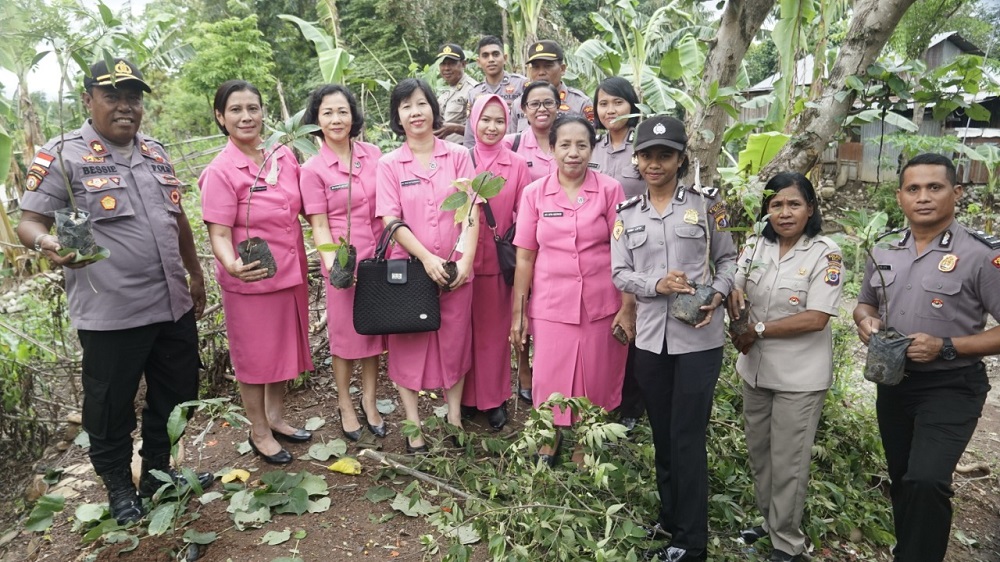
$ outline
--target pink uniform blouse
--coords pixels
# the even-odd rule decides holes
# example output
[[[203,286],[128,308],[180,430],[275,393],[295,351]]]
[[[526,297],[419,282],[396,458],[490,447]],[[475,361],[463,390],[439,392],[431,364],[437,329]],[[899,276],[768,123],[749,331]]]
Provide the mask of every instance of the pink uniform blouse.
[[[351,185],[351,242],[357,249],[357,260],[373,257],[379,236],[383,229],[383,224],[375,216],[376,190],[375,170],[382,155],[378,147],[372,144],[356,141],[353,150],[353,163],[341,162],[335,153],[324,142],[318,154],[302,165],[300,182],[305,215],[326,214],[334,244],[343,236],[346,240],[349,177],[354,176]]]
[[[512,148],[516,137],[520,136],[517,149],[513,151],[526,159],[532,182],[554,173],[557,169],[553,154],[544,152],[539,146],[533,130],[529,128],[519,133],[505,135],[503,142],[505,147]]]
[[[252,185],[260,167],[229,141],[223,150],[202,173],[198,181],[202,194],[202,213],[204,222],[231,227],[234,253],[238,244],[247,238],[247,212],[248,200],[250,207],[249,236],[266,239],[277,266],[275,277],[251,283],[245,283],[231,276],[216,258],[216,278],[223,290],[243,294],[261,294],[288,288],[305,283],[305,252],[299,215],[303,207],[299,187],[300,168],[294,155],[288,147],[280,146],[266,163],[256,185]],[[272,186],[265,181],[271,169],[272,161],[276,162],[278,170],[277,182]]]
[[[440,210],[442,201],[457,190],[452,184],[453,180],[460,178],[473,178],[475,174],[468,150],[460,145],[435,139],[434,149],[429,166],[425,167],[416,159],[406,143],[384,156],[378,161],[376,179],[377,188],[376,205],[376,217],[395,216],[403,219],[420,242],[433,254],[446,259],[457,240],[461,229],[454,221],[454,212]],[[393,257],[403,257],[407,253],[398,245]],[[456,260],[461,257],[461,251],[456,251],[451,260]],[[466,244],[475,244],[474,240],[467,240]]]
[[[574,324],[581,324],[581,301],[589,322],[618,312],[621,304],[620,293],[612,284],[610,242],[616,216],[615,206],[625,197],[621,184],[612,178],[589,170],[576,201],[570,201],[561,186],[556,173],[530,184],[525,188],[519,208],[514,244],[518,247],[537,251],[528,313],[531,318]]]
[[[494,174],[505,178],[506,182],[500,193],[488,200],[496,222],[496,234],[502,236],[513,224],[524,188],[532,181],[524,158],[505,149],[489,169]],[[474,262],[475,274],[496,275],[500,273],[499,263],[493,238],[494,232],[489,228],[485,218],[485,213],[480,212],[479,244]],[[486,169],[477,165],[475,172],[477,175]]]

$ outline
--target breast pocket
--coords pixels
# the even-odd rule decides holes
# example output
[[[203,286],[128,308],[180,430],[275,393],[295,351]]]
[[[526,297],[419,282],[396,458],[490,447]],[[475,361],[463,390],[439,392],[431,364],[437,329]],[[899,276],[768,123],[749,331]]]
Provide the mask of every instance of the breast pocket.
[[[682,226],[676,226],[674,232],[676,239],[675,247],[677,251],[676,259],[679,263],[686,264],[703,264],[706,260],[706,242],[705,229],[700,225],[686,225]]]
[[[778,300],[776,304],[780,309],[792,314],[806,310],[806,301],[809,282],[804,279],[797,279],[779,278],[776,282],[776,296]]]
[[[86,193],[86,203],[93,222],[101,222],[134,216],[134,210],[129,197],[125,180],[120,176],[92,176],[83,178],[82,182]]]
[[[628,249],[633,250],[642,246],[645,244],[648,236],[644,230],[631,233],[626,233],[626,245]]]
[[[181,183],[173,174],[154,174],[159,184],[161,193],[163,197],[165,206],[170,213],[179,215],[182,211],[181,202]]]
[[[916,314],[923,318],[935,320],[949,321],[954,319],[961,289],[961,282],[956,279],[931,277],[924,277],[921,281],[925,302],[918,303]]]

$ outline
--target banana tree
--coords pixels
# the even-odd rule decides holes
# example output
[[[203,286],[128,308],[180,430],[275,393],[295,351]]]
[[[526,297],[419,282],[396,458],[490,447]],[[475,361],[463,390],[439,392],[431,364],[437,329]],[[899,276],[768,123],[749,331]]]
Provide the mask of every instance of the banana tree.
[[[314,24],[292,15],[280,14],[279,18],[296,24],[305,38],[313,42],[317,52],[320,73],[324,81],[330,83],[344,83],[351,63],[354,57],[344,49],[338,46],[335,38]]]

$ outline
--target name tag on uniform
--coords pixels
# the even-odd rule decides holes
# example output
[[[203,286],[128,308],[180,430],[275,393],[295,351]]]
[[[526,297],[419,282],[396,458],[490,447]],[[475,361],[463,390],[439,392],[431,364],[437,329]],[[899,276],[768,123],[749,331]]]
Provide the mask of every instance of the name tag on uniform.
[[[531,161],[527,161],[527,166],[529,167],[533,167],[533,162]]]
[[[638,232],[644,232],[645,228],[645,225],[640,225],[638,226],[632,227],[625,230],[625,234],[627,235]]]
[[[267,185],[259,185],[251,187],[250,191],[253,192],[266,191],[267,189]]]
[[[343,184],[331,185],[329,188],[331,191],[343,189],[345,189],[350,185],[347,183],[341,183]]]
[[[589,164],[588,162],[588,168],[597,169],[600,167],[598,163],[594,162],[590,162]]]
[[[888,271],[892,270],[892,268],[891,264],[878,264],[877,267],[878,270]]]
[[[565,214],[564,213],[560,211],[556,211],[552,212],[545,212],[543,213],[543,217],[561,217]]]
[[[118,172],[116,165],[107,165],[103,166],[82,166],[82,173],[85,175],[108,174],[117,174]]]
[[[400,186],[404,187],[407,186],[417,185],[421,182],[420,181],[419,179],[411,179],[407,180],[401,181]]]

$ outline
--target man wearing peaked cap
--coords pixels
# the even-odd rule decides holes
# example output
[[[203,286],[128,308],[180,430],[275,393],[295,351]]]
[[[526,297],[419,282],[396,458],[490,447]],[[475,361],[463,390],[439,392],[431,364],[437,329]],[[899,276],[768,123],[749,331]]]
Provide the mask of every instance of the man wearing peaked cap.
[[[561,81],[567,67],[563,49],[557,42],[549,40],[536,41],[528,47],[526,60],[528,68],[528,82],[541,81],[547,81],[556,87],[559,91],[558,115],[563,115],[568,113],[581,115],[593,123],[594,110],[591,98],[578,89],[569,87]],[[520,99],[511,103],[511,121],[513,128],[509,129],[508,133],[520,132],[528,127],[527,120],[520,108]]]
[[[477,83],[465,73],[466,57],[464,51],[459,45],[452,43],[445,43],[439,50],[437,57],[439,61],[439,73],[448,86],[436,94],[444,123],[442,127],[434,132],[438,138],[461,144],[464,136],[465,126],[468,116],[468,93]]]
[[[120,525],[139,520],[146,513],[139,497],[151,497],[163,484],[150,473],[155,469],[183,479],[170,465],[171,444],[166,423],[176,404],[197,398],[200,361],[195,320],[205,305],[204,281],[188,219],[181,205],[181,186],[161,144],[139,133],[143,115],[143,93],[152,91],[137,67],[125,59],[115,59],[110,70],[104,61],[94,64],[84,82],[83,101],[91,117],[78,129],[50,141],[39,150],[30,168],[21,203],[22,217],[17,229],[21,243],[64,268],[70,317],[82,346],[83,426],[90,437],[90,460],[108,490],[111,514]],[[75,250],[61,257],[62,241],[49,233],[56,216],[71,212],[67,182],[79,211],[89,213],[96,244],[111,253],[105,260]],[[130,469],[133,446],[131,433],[136,427],[134,401],[142,376],[147,386],[142,425],[142,471],[137,492]],[[213,482],[212,473],[197,474],[202,488]]]

